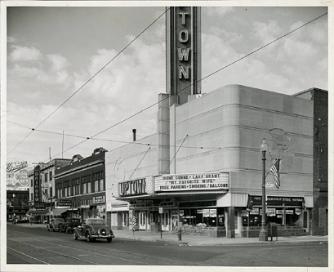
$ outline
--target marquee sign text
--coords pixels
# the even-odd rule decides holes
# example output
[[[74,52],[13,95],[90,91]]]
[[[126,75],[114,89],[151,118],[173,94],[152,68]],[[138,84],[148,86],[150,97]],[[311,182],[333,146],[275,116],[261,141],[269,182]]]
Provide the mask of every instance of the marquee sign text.
[[[211,190],[228,190],[228,173],[208,173],[206,174],[195,174],[173,175],[165,175],[159,176],[155,178],[155,191],[188,191]]]
[[[122,182],[118,183],[118,188],[120,197],[121,196],[129,196],[142,195],[147,193],[146,190],[146,179],[144,178],[140,179],[139,179]]]

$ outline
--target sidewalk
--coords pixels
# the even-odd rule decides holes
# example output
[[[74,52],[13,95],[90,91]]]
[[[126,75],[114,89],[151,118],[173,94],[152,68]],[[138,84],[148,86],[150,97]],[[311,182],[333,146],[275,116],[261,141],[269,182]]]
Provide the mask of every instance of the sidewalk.
[[[328,242],[328,236],[301,236],[279,237],[277,241],[275,236],[272,242],[270,236],[266,242],[260,241],[258,237],[252,238],[238,237],[234,238],[218,237],[196,236],[192,235],[182,235],[182,241],[179,241],[176,233],[165,232],[161,233],[155,233],[143,231],[137,231],[133,232],[129,230],[113,230],[116,239],[122,238],[126,239],[159,242],[178,244],[181,246],[207,246],[230,245],[237,245],[260,244],[272,244],[289,243],[312,242]],[[14,225],[20,227],[35,228],[47,231],[46,224],[37,224],[23,223]]]

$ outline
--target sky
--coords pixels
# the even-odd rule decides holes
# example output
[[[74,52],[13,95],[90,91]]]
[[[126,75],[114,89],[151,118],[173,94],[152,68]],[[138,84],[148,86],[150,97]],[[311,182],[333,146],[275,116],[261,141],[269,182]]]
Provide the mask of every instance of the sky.
[[[40,162],[46,162],[50,158],[70,158],[77,153],[85,157],[90,156],[95,148],[100,147],[111,150],[132,141],[132,129],[137,128],[137,139],[156,133],[157,102],[159,93],[166,93],[166,57],[164,7],[9,7],[7,11],[7,161],[28,161],[29,165]],[[327,12],[327,7],[202,7],[201,27],[202,43],[202,93],[208,93],[228,84],[239,84],[290,95],[314,87],[328,90],[328,15],[324,16],[224,69],[228,65],[248,54]],[[152,24],[140,37],[135,37]]]

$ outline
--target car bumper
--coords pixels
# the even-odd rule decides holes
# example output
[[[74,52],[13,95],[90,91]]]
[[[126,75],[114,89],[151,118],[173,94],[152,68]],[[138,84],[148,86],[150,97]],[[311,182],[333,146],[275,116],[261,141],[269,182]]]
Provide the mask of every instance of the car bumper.
[[[113,235],[104,235],[92,234],[91,237],[94,238],[115,238],[115,236]]]

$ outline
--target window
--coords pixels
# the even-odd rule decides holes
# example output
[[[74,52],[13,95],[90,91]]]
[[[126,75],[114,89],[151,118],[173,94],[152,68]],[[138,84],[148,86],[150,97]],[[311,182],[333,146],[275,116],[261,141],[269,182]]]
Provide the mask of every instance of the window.
[[[48,197],[48,189],[45,189],[45,197]]]
[[[218,209],[218,215],[217,213],[217,209],[215,208],[195,208],[191,209],[188,209],[180,210],[180,218],[184,225],[189,225],[194,226],[204,224],[202,225],[209,226],[224,226],[224,213],[223,209]]]
[[[33,187],[33,179],[31,179],[31,187]]]
[[[97,180],[95,180],[94,183],[94,192],[98,192],[99,191],[98,184],[99,186],[99,181]]]
[[[31,199],[29,200],[33,200],[33,193],[31,193]]]
[[[104,185],[104,181],[102,178],[100,181],[100,191],[104,191],[105,190]]]
[[[53,196],[52,187],[50,187],[50,196],[52,199]]]
[[[45,182],[49,181],[48,180],[48,176],[46,172],[45,174]]]
[[[50,182],[52,179],[52,174],[53,176],[52,169],[49,174],[49,178]]]
[[[87,182],[87,193],[91,193],[91,182]]]

